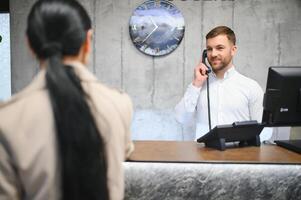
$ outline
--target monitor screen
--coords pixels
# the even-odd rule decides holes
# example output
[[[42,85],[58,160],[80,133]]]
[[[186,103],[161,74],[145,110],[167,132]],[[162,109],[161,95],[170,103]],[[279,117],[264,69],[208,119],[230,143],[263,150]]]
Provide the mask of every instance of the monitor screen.
[[[268,73],[266,91],[264,95],[263,108],[264,109],[263,114],[262,122],[267,126],[301,126],[301,67],[290,67],[280,66],[278,67],[270,67]]]
[[[10,18],[8,4],[9,0],[0,0],[0,62],[1,60],[0,67],[0,102],[7,99],[11,96],[11,55],[10,34]]]
[[[9,11],[9,0],[1,0],[0,3],[0,13],[8,13]]]

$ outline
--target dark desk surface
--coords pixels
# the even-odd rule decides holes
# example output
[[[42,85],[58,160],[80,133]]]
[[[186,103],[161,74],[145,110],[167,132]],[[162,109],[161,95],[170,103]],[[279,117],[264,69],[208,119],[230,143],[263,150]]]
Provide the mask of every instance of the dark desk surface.
[[[135,149],[133,153],[130,157],[129,161],[139,161],[162,162],[209,162],[232,163],[262,163],[285,164],[301,164],[301,154],[296,153],[275,145],[263,145],[263,144],[259,147],[244,147],[240,148],[236,147],[227,148],[225,151],[221,151],[206,147],[193,141],[134,141]]]

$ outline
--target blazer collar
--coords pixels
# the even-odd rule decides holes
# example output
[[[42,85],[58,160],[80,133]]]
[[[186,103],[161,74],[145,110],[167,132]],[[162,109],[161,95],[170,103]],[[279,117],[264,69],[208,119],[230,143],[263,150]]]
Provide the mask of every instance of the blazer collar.
[[[75,72],[79,78],[82,82],[93,82],[97,81],[97,79],[94,74],[89,71],[87,67],[88,66],[83,65],[81,62],[77,61],[66,61],[68,62],[64,62],[64,64],[70,66],[74,68]]]

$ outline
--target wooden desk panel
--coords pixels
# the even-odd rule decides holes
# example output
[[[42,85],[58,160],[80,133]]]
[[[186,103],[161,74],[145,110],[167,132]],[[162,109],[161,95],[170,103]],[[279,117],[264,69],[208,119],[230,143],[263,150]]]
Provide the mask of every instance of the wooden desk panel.
[[[262,145],[259,147],[249,147],[237,148],[239,147],[228,148],[224,151],[221,151],[210,148],[207,148],[202,145],[192,141],[134,141],[135,149],[129,160],[132,161],[139,161],[162,162],[210,162],[233,163],[258,163],[297,164],[301,164],[301,154],[296,153],[275,145]]]

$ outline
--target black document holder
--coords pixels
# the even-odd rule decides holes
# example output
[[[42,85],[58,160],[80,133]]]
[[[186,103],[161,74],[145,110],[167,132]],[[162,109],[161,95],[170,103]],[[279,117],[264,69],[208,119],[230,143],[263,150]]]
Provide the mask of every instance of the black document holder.
[[[257,121],[246,121],[242,122],[236,122],[232,124],[226,125],[219,125],[215,127],[209,132],[203,136],[197,139],[197,142],[201,143],[205,143],[205,146],[208,147],[214,148],[222,151],[226,149],[226,143],[229,142],[238,142],[242,146],[260,146],[260,140],[259,135],[264,127],[262,124],[257,123]]]

